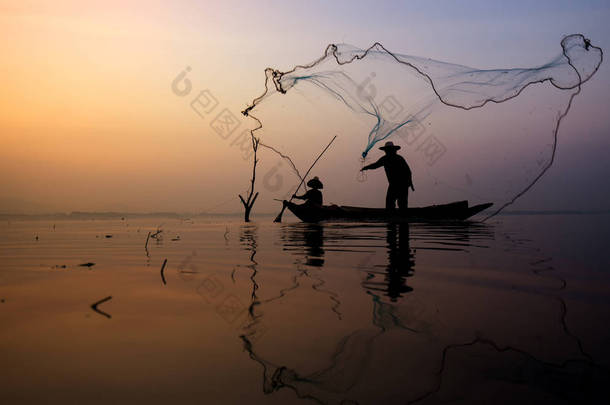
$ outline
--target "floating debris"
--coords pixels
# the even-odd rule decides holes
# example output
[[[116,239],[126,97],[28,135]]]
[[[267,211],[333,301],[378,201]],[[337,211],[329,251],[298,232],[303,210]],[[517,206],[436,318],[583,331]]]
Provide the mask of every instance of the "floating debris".
[[[95,265],[96,264],[92,262],[89,262],[85,263],[79,264],[79,266],[84,267],[89,267],[89,268]]]
[[[36,241],[40,240],[39,239],[38,235],[36,235],[35,238]]]
[[[112,296],[108,296],[98,301],[91,305],[92,310],[110,319],[111,317],[111,315],[103,311],[98,309],[97,306],[112,299]]]
[[[105,238],[111,238],[114,236],[111,234],[107,234],[106,233]]]
[[[5,299],[0,299],[0,303],[5,303]]]
[[[167,262],[167,259],[165,259],[161,268],[160,272],[163,284],[165,285],[167,284],[164,275],[164,270],[166,266]]]
[[[62,265],[56,265],[53,267],[51,268],[60,268],[64,269],[68,267],[64,264]]]
[[[181,240],[179,235],[175,236],[177,237],[171,239],[171,241],[179,241]]]

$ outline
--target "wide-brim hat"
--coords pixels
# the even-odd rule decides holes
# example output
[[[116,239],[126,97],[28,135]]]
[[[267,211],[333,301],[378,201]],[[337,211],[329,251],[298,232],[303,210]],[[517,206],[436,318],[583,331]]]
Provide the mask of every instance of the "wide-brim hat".
[[[323,189],[323,185],[322,183],[317,176],[311,179],[306,183],[308,187],[316,189]]]
[[[392,141],[389,141],[385,143],[386,144],[378,149],[382,150],[399,150],[401,147],[397,145],[394,145]]]

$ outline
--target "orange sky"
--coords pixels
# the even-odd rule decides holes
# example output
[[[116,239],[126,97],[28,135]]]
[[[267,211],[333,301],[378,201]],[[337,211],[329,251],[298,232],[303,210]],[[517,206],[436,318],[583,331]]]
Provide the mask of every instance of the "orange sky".
[[[557,25],[543,32],[533,24],[523,28],[524,20],[515,17],[486,38],[479,37],[501,13],[480,16],[473,24],[420,4],[415,12],[389,2],[369,13],[366,5],[350,6],[350,1],[333,5],[265,2],[264,6],[243,2],[60,1],[56,2],[6,1],[0,5],[1,71],[4,79],[0,99],[0,212],[11,211],[41,212],[82,210],[175,211],[201,211],[224,203],[220,211],[240,211],[236,195],[247,187],[250,164],[240,156],[240,152],[209,129],[211,117],[199,118],[188,105],[198,90],[209,89],[223,107],[238,115],[248,102],[262,91],[264,67],[286,68],[315,59],[329,42],[347,42],[364,47],[375,41],[387,42],[392,49],[472,65],[507,63],[521,52],[524,63],[544,62],[558,51],[560,37],[580,27],[591,31],[590,36],[602,46],[608,37],[602,16],[590,21],[594,11],[566,19],[564,10],[548,17]],[[582,170],[584,178],[609,168],[598,161],[588,167],[582,162],[609,150],[608,125],[600,116],[608,108],[609,70],[603,65],[594,85],[585,91],[565,130],[580,131],[588,138],[567,137],[581,156],[566,171]],[[299,126],[292,126],[285,139],[275,136],[275,145],[292,155],[303,170],[333,134],[323,134],[305,145],[295,134]],[[333,160],[320,164],[319,174],[330,176],[334,164],[358,170],[357,152],[365,141],[365,135],[342,143],[351,155],[332,154]],[[551,174],[550,179],[529,202],[531,206],[554,208],[551,194],[562,184],[561,173]],[[172,93],[171,82],[187,65],[192,67],[193,93],[183,99]],[[569,201],[580,208],[593,198],[610,207],[610,198],[576,180],[582,199]],[[263,212],[274,212],[279,191],[261,198],[258,208]],[[534,45],[521,46],[528,33],[539,36],[540,48],[553,47],[541,56]],[[261,165],[261,177],[279,161],[271,155]],[[281,192],[295,186],[295,179],[285,172]],[[382,173],[371,189],[384,193],[385,185]],[[404,16],[404,21],[380,12],[380,8]],[[348,202],[376,204],[374,197]],[[252,124],[246,120],[241,123],[239,131]],[[506,51],[484,52],[502,46]],[[328,191],[335,201],[343,197]],[[426,35],[436,27],[435,36]]]

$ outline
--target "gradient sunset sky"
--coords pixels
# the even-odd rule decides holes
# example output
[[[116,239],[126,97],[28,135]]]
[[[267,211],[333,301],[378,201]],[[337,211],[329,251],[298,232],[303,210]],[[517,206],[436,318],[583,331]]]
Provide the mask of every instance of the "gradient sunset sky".
[[[545,62],[561,51],[559,43],[566,34],[581,33],[605,50],[610,50],[610,3],[606,1],[463,1],[388,1],[384,2],[324,1],[16,1],[0,3],[0,24],[3,88],[0,94],[0,212],[138,211],[235,212],[242,210],[236,195],[247,187],[251,165],[232,141],[219,136],[209,127],[214,114],[201,118],[189,105],[198,92],[207,89],[218,102],[218,107],[238,115],[263,90],[264,70],[268,66],[284,69],[319,58],[328,43],[347,43],[365,48],[377,41],[396,51],[481,68],[534,66]],[[513,208],[528,209],[610,209],[610,119],[610,68],[607,61],[575,100],[574,107],[560,130],[556,166]],[[279,146],[305,170],[325,141],[305,146],[303,140],[289,131]],[[282,184],[256,203],[255,212],[275,212],[279,204],[273,200],[299,183],[284,170]],[[357,155],[337,155],[319,167],[320,176],[330,177],[332,165],[358,168]],[[192,91],[187,98],[175,95],[171,83],[188,65]],[[338,195],[328,191],[334,203],[375,204],[373,199]],[[382,173],[379,178],[379,205],[383,205],[385,182]],[[270,170],[278,159],[269,157],[258,179]],[[254,123],[240,117],[240,131]],[[353,141],[360,147],[366,135]]]

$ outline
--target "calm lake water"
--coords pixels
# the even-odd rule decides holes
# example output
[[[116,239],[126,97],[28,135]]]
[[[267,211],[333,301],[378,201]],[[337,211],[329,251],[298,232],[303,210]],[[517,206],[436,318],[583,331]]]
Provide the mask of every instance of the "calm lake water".
[[[256,223],[242,224],[238,218],[31,220],[5,220],[0,226],[0,403],[72,403],[287,404],[524,403],[587,403],[607,397],[610,380],[610,216],[606,215],[498,216],[488,223],[446,224],[339,224],[309,225],[295,222],[271,223],[271,217],[258,217]],[[147,234],[163,230],[146,244]]]

